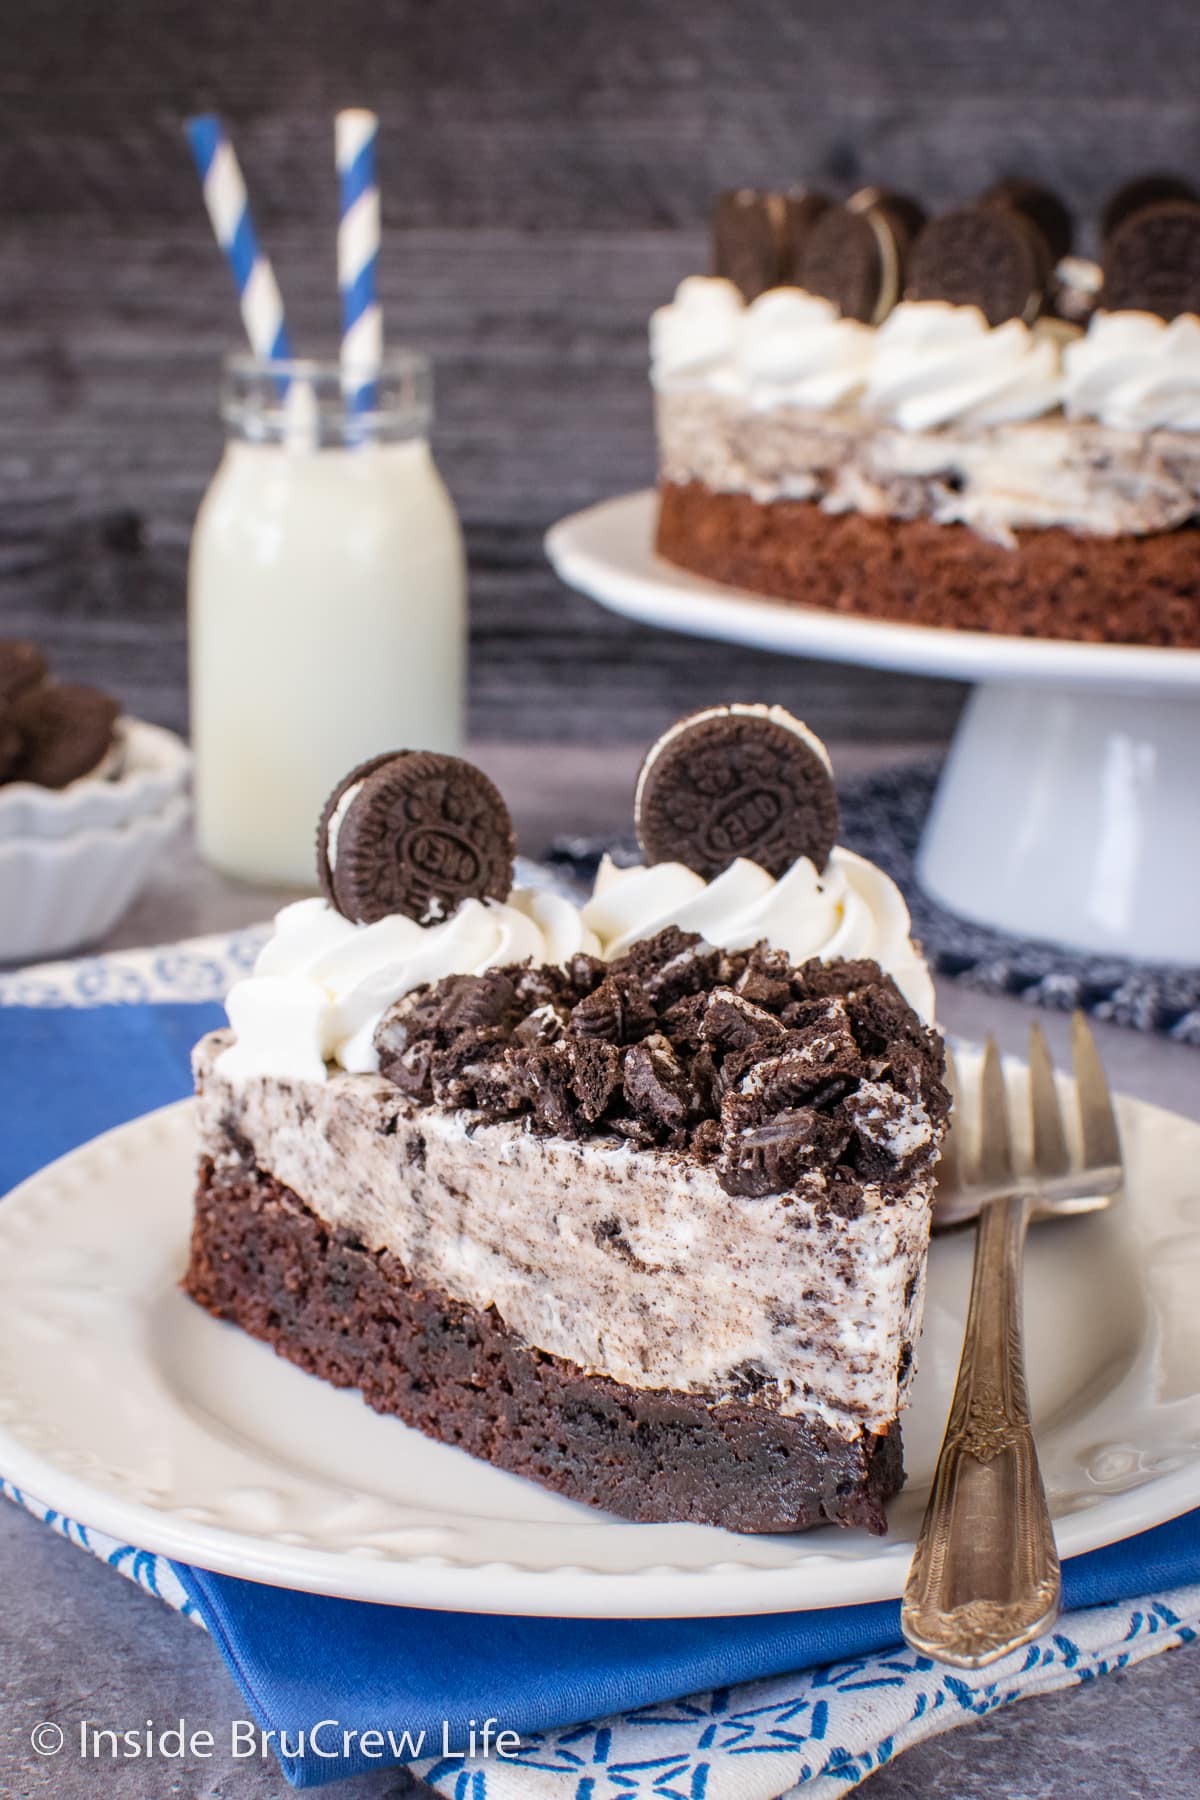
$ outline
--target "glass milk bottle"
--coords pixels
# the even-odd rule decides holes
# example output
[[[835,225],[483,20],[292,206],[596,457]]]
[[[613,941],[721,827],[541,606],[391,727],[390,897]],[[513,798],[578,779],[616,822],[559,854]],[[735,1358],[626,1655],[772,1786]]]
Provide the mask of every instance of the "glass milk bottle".
[[[228,358],[221,392],[228,447],[196,516],[189,566],[190,693],[198,847],[203,858],[229,874],[265,883],[313,886],[315,825],[330,790],[354,764],[393,748],[428,748],[455,753],[461,746],[465,655],[465,577],[462,539],[455,511],[430,454],[432,387],[429,360],[413,352],[389,353],[369,396],[347,394],[337,363],[263,363],[246,354]]]

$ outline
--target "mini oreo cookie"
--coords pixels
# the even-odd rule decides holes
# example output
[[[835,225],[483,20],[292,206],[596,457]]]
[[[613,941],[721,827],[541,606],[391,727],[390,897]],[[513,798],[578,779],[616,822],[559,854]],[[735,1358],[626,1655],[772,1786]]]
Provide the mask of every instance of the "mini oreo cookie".
[[[878,323],[887,315],[901,293],[909,244],[920,228],[924,215],[918,204],[906,197],[871,188],[856,193],[844,207],[829,207],[807,232],[797,267],[797,281],[808,291],[831,301],[843,316],[865,323]]]
[[[450,916],[465,898],[506,900],[512,886],[515,843],[511,819],[499,791],[481,771],[459,758],[428,751],[402,751],[375,758],[350,772],[330,797],[322,815],[318,845],[318,867],[322,887],[336,909],[354,922],[368,924],[398,912],[425,924]]]
[[[1127,218],[1149,206],[1171,201],[1198,201],[1200,194],[1192,184],[1179,176],[1154,172],[1134,179],[1124,184],[1111,194],[1105,204],[1101,220],[1101,237],[1105,243]]]
[[[26,640],[0,639],[0,705],[10,702],[29,690],[40,685],[46,678],[48,671],[46,659],[35,644]]]
[[[647,863],[681,862],[706,879],[715,878],[737,858],[750,859],[778,878],[800,857],[807,857],[822,870],[837,839],[838,805],[829,765],[818,739],[781,707],[731,704],[702,710],[678,722],[651,748],[641,768],[635,796],[635,824]]]
[[[111,696],[87,686],[47,684],[28,689],[9,706],[4,717],[20,736],[20,751],[10,779],[28,781],[47,788],[59,789],[96,769],[112,745],[114,728],[119,714],[118,704]]]
[[[912,300],[939,300],[978,307],[993,328],[1013,318],[1031,322],[1042,306],[1050,265],[1046,242],[1021,213],[1001,207],[977,206],[952,210],[927,224],[914,244],[905,297]]]
[[[1130,214],[1112,233],[1105,246],[1103,262],[1104,280],[1100,303],[1108,311],[1134,310],[1157,314],[1168,321],[1184,313],[1200,313],[1200,201],[1174,200],[1148,206]]]
[[[979,198],[978,205],[984,208],[997,208],[1016,212],[1027,220],[1040,234],[1045,243],[1050,264],[1055,265],[1070,253],[1073,236],[1073,220],[1069,209],[1054,191],[1037,183],[1017,177],[1008,177],[994,183]]]

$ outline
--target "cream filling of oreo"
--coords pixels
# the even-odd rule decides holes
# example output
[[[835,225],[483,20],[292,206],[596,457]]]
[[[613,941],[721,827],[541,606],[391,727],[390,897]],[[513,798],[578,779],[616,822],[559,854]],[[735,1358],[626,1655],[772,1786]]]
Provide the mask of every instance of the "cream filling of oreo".
[[[847,203],[847,210],[862,218],[874,235],[880,258],[881,271],[879,291],[873,311],[871,323],[876,326],[887,317],[898,299],[900,288],[899,256],[895,238],[889,222],[878,206],[878,196],[874,190],[866,190],[862,194],[853,196]]]
[[[201,1147],[219,1167],[235,1165],[249,1143],[257,1165],[293,1190],[325,1224],[396,1256],[412,1277],[480,1310],[490,1307],[525,1343],[638,1389],[698,1392],[714,1399],[745,1397],[787,1416],[819,1417],[848,1439],[889,1424],[904,1403],[911,1372],[900,1355],[919,1335],[933,1182],[933,1133],[918,1104],[899,1125],[901,1147],[928,1151],[902,1193],[890,1199],[873,1183],[863,1183],[858,1217],[822,1211],[826,1177],[815,1174],[788,1194],[750,1199],[725,1194],[711,1170],[680,1154],[636,1149],[618,1139],[544,1139],[511,1122],[479,1125],[463,1114],[412,1106],[380,1075],[239,1083],[228,1079],[228,1033],[203,1039],[196,1053]]]
[[[342,827],[349,810],[364,786],[364,780],[360,780],[349,785],[339,798],[332,812],[327,826],[325,852],[330,875],[336,871],[337,850]]]

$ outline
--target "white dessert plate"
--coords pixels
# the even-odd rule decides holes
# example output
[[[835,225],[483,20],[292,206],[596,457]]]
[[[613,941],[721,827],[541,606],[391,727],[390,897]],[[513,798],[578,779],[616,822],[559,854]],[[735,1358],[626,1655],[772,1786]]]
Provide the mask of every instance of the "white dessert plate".
[[[694,1525],[633,1525],[570,1503],[371,1412],[355,1393],[335,1391],[194,1306],[177,1287],[187,1256],[194,1151],[192,1105],[186,1101],[111,1132],[39,1173],[0,1203],[0,1472],[50,1507],[143,1548],[243,1578],[368,1601],[448,1609],[567,1616],[694,1616],[772,1612],[871,1602],[900,1595],[937,1450],[959,1355],[971,1250],[970,1233],[935,1239],[920,1368],[904,1430],[909,1483],[891,1509],[888,1538],[827,1528],[807,1534],[752,1537]],[[1060,1552],[1066,1557],[1112,1542],[1200,1504],[1200,1124],[1126,1099],[1119,1108],[1131,1179],[1127,1199],[1105,1214],[1036,1226],[1031,1238],[1025,1297],[1031,1397]]]
[[[1193,695],[1200,690],[1200,651],[1049,640],[892,623],[772,600],[693,575],[656,556],[653,546],[657,498],[653,490],[644,490],[594,505],[560,521],[547,533],[544,549],[559,578],[615,612],[660,628],[802,656],[959,679],[1058,687],[1096,687],[1130,693]]]

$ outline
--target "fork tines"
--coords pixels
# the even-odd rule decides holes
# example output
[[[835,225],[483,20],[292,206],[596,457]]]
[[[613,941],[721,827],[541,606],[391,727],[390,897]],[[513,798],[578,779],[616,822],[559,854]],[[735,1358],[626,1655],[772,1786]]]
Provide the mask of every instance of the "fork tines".
[[[978,1082],[979,1101],[978,1132],[972,1143],[965,1121],[962,1084],[952,1056],[947,1052],[947,1080],[954,1098],[952,1125],[943,1147],[938,1180],[937,1223],[946,1224],[973,1216],[984,1201],[1026,1185],[1048,1209],[1064,1204],[1080,1211],[1120,1186],[1122,1166],[1120,1140],[1107,1079],[1090,1028],[1079,1011],[1072,1017],[1072,1047],[1079,1125],[1079,1154],[1074,1156],[1066,1133],[1051,1054],[1040,1024],[1032,1025],[1029,1042],[1028,1085],[1031,1128],[1029,1168],[1019,1168],[1013,1150],[1009,1096],[998,1046],[990,1035],[985,1044]]]

